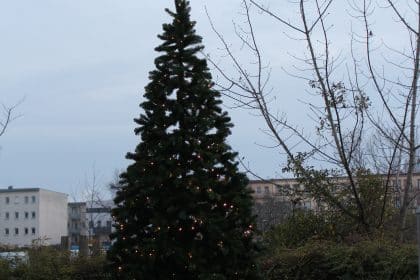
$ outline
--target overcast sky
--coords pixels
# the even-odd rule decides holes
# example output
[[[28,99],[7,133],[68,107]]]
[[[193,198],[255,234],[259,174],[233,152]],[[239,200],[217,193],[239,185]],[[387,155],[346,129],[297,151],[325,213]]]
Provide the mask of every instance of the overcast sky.
[[[18,109],[22,116],[13,123],[5,135],[0,138],[0,188],[12,185],[16,187],[41,187],[72,194],[79,192],[95,171],[99,185],[105,185],[113,179],[115,169],[124,169],[130,162],[124,159],[126,153],[133,150],[139,139],[132,133],[135,126],[132,120],[140,114],[139,106],[144,87],[148,82],[148,72],[154,68],[153,61],[156,55],[153,50],[159,43],[156,35],[161,32],[161,24],[170,20],[163,8],[173,6],[173,1],[105,0],[23,0],[19,1],[3,1],[0,11],[0,103],[13,104],[24,99]],[[276,105],[279,112],[286,111],[298,124],[303,114],[298,100],[307,85],[285,74],[281,69],[295,63],[289,55],[304,49],[294,46],[300,42],[290,42],[270,19],[254,13],[257,33],[264,46],[264,54],[269,58],[273,73],[272,85],[284,93]],[[250,112],[228,109],[235,126],[229,141],[233,148],[239,152],[256,172],[266,177],[278,177],[283,163],[276,151],[260,146],[272,144],[260,130],[264,125],[260,119]],[[235,45],[232,21],[242,22],[240,0],[192,0],[192,18],[197,21],[197,31],[203,37],[207,52],[220,61],[225,61],[218,50],[220,43],[211,30],[205,11],[205,4],[218,30],[240,50],[240,45]],[[271,6],[293,20],[298,16],[294,10],[280,7],[279,1],[269,1]],[[336,41],[335,48],[348,43],[345,39]],[[337,37],[348,35],[341,31]],[[345,25],[348,21],[340,21]]]

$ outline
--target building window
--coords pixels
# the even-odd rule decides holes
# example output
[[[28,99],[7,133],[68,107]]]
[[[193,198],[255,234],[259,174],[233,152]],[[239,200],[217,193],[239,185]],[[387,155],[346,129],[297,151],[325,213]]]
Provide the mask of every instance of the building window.
[[[111,221],[107,221],[106,224],[107,228],[111,228],[111,224],[112,226]]]
[[[9,228],[5,228],[5,235],[9,235]]]
[[[10,198],[9,197],[5,197],[5,202],[6,204],[10,204]]]
[[[31,214],[32,219],[35,219],[36,215],[36,212],[33,211]]]
[[[34,227],[31,229],[32,235],[35,235],[35,231],[36,232]]]
[[[9,212],[6,212],[5,215],[5,219],[8,220],[9,220],[10,217]]]
[[[17,228],[14,229],[15,235],[19,235],[19,229]]]
[[[27,219],[29,218],[29,212],[25,212],[24,215],[26,220]]]
[[[269,186],[265,186],[264,188],[264,192],[265,194],[269,194],[270,193],[269,188]]]
[[[19,212],[15,212],[15,219],[19,219]]]
[[[24,234],[27,235],[28,235],[29,232],[28,228],[24,228]]]
[[[102,225],[101,220],[98,220],[97,222],[97,226],[99,229]]]
[[[36,200],[35,196],[32,196],[31,200],[32,198],[32,203],[35,203],[36,201]]]
[[[256,193],[257,191],[257,193],[261,193],[261,191],[262,191],[260,186],[258,186],[257,189]]]
[[[26,205],[27,204],[29,203],[29,197],[27,196],[25,196],[24,200]]]

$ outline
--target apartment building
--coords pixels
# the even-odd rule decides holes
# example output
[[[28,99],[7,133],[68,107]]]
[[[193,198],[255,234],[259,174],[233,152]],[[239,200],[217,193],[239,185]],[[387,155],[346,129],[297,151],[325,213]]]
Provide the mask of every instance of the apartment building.
[[[111,210],[114,204],[112,200],[105,200],[107,201],[93,202],[87,202],[87,206],[86,215],[88,222],[88,233],[90,238],[96,239],[101,247],[108,247],[110,244],[110,240],[109,236],[112,230],[112,221]]]
[[[305,191],[304,186],[298,183],[296,179],[292,178],[288,178],[284,179],[256,180],[250,180],[248,187],[253,190],[253,198],[256,203],[264,203],[270,199],[277,201],[291,204],[291,207],[309,209],[315,209],[317,205],[315,200],[308,195]]]
[[[7,188],[0,188],[0,244],[10,246],[30,246],[35,241],[40,241],[44,244],[56,245],[61,243],[61,237],[67,235],[67,221],[68,217],[67,210],[67,196],[66,194],[39,188],[17,188],[9,187]]]
[[[265,203],[268,199],[273,199],[277,201],[289,202],[298,208],[310,209],[315,210],[318,206],[315,200],[309,196],[309,194],[305,192],[304,186],[300,184],[295,178],[283,178],[281,179],[257,180],[251,180],[248,185],[253,191],[253,198],[258,203]],[[391,196],[395,207],[400,208],[403,191],[407,185],[406,181],[406,177],[404,173],[391,175],[389,182]],[[412,186],[409,190],[409,195],[412,199],[412,208],[415,208],[420,205],[420,172],[413,174],[412,181]],[[348,178],[344,177],[335,178],[337,186],[344,185],[348,182]],[[380,175],[384,182],[386,179],[386,175]]]
[[[87,210],[87,206],[85,202],[73,202],[68,204],[68,231],[70,243],[71,246],[78,246],[80,242],[82,236],[87,237],[88,235],[88,225]]]

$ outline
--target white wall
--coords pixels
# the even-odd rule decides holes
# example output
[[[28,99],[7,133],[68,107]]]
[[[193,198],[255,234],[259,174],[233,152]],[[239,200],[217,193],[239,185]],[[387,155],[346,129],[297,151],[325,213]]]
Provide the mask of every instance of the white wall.
[[[61,236],[67,236],[68,234],[67,223],[68,219],[67,204],[67,195],[61,193],[40,189],[39,206],[39,233],[41,237],[48,237],[47,243],[52,245],[53,244],[61,244]]]
[[[39,237],[39,215],[38,192],[31,191],[33,192],[14,192],[0,193],[0,244],[23,246],[31,245],[33,240]],[[16,220],[15,212],[19,212],[19,218]],[[7,205],[6,201],[6,196],[11,200]],[[19,232],[16,236],[15,232],[15,228],[18,228]],[[25,212],[28,212],[29,217],[25,219]],[[6,236],[5,229],[9,229],[9,234]],[[35,212],[35,218],[32,218],[32,212]],[[9,213],[9,219],[6,219],[6,213]],[[28,228],[28,234],[25,234],[25,228]],[[32,228],[35,228],[35,234],[32,234]],[[35,202],[32,202],[32,197],[35,196]],[[25,202],[25,197],[28,197],[28,203]]]
[[[35,189],[14,189],[10,191],[2,190],[0,193],[0,244],[20,246],[31,246],[34,240],[45,237],[49,238],[46,244],[60,244],[61,240],[61,236],[67,236],[67,194],[33,188]],[[19,217],[15,218],[15,212],[19,212]],[[9,229],[9,234],[6,236],[5,229]],[[25,212],[28,212],[28,218],[25,218]],[[35,212],[35,218],[32,218],[32,212]],[[6,213],[9,213],[9,219],[6,219]],[[20,232],[15,235],[15,228]],[[6,204],[6,196],[10,201]],[[35,229],[35,234],[31,233],[33,228]],[[25,228],[29,230],[25,235]],[[36,197],[33,203],[32,197]],[[27,196],[27,201],[24,200]]]

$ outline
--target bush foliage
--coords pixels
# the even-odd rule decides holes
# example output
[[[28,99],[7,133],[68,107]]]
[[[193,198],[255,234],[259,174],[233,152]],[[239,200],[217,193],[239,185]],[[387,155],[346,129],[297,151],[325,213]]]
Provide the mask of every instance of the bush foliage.
[[[264,241],[266,249],[260,263],[265,279],[303,279],[307,280],[340,279],[417,279],[417,248],[414,238],[406,243],[397,242],[392,233],[392,227],[367,234],[363,234],[359,227],[344,217],[332,212],[295,211],[284,223],[278,225],[264,235]]]
[[[294,279],[309,280],[340,279],[344,280],[355,279],[363,279],[367,280],[380,279],[398,280],[407,279],[417,279],[417,250],[415,244],[407,244],[403,245],[382,240],[371,241],[367,240],[352,244],[340,243],[333,241],[312,239],[303,244],[297,241],[298,246],[285,247],[278,244],[265,250],[260,260],[260,266],[262,274],[262,279],[271,280],[283,280]],[[106,260],[104,256],[90,257],[71,257],[68,253],[51,248],[30,249],[28,262],[12,266],[6,260],[0,260],[0,280],[7,280],[50,280],[54,279],[73,280],[97,280],[102,279],[106,280],[111,278],[104,270]]]
[[[307,280],[340,279],[344,280],[351,279],[417,279],[417,254],[415,245],[401,245],[375,241],[364,241],[353,245],[341,244],[329,241],[314,241],[297,248],[284,248],[275,253],[266,255],[261,262],[262,271],[264,271],[264,279],[270,280],[271,279],[303,279]]]
[[[20,262],[16,265],[14,265],[10,262],[5,260],[0,260],[0,280],[12,280],[16,279],[23,280],[54,280],[58,279],[63,280],[103,280],[111,279],[107,273],[104,270],[106,260],[105,256],[87,257],[77,257],[71,256],[69,252],[59,250],[49,247],[39,247],[41,248],[31,249],[27,252],[29,257],[27,262]]]

